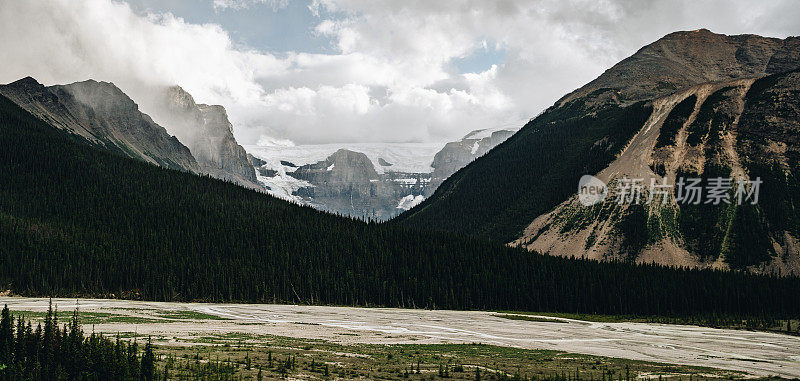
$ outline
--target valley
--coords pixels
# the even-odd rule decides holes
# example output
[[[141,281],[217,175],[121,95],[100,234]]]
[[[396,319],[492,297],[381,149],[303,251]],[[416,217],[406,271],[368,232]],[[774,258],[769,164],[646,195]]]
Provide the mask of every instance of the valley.
[[[396,72],[390,83],[347,84],[347,74],[316,68],[345,81],[333,87],[299,80],[323,54],[289,53],[256,60],[257,50],[239,56],[237,63],[257,66],[233,90],[227,77],[198,75],[189,81],[154,70],[160,80],[110,78],[91,70],[60,77],[37,71],[0,73],[18,80],[0,86],[0,305],[8,305],[0,317],[0,380],[159,379],[441,379],[570,381],[752,379],[800,379],[800,37],[720,34],[700,29],[664,34],[545,109],[530,98],[538,83],[517,80],[524,93],[503,91],[504,73],[522,58],[516,51],[481,73],[458,73],[451,60],[468,52],[450,52],[438,70],[410,72],[422,79],[409,88]],[[325,34],[357,22],[355,15],[346,24],[317,25],[314,33]],[[297,81],[279,81],[273,72],[295,72]],[[695,180],[696,199],[687,196],[684,179]],[[335,98],[335,113],[319,96]],[[226,50],[240,47],[225,34]],[[187,71],[199,61],[180,61]],[[371,71],[354,65],[352,74]],[[498,39],[495,49],[511,49]]]
[[[234,359],[238,367],[245,368],[246,356],[261,364],[266,363],[267,350],[277,359],[297,355],[307,368],[313,358],[321,368],[327,362],[334,373],[334,363],[348,371],[376,371],[381,368],[390,373],[401,372],[421,360],[424,373],[434,374],[441,364],[466,366],[469,378],[473,377],[475,365],[505,372],[544,376],[580,370],[582,377],[601,379],[601,369],[613,369],[615,375],[622,376],[628,366],[632,378],[706,377],[800,377],[800,337],[782,334],[708,328],[693,326],[620,322],[602,322],[543,316],[538,321],[503,318],[507,313],[480,311],[421,310],[261,304],[171,303],[98,299],[53,299],[61,321],[66,321],[77,306],[85,329],[126,338],[152,339],[160,354],[177,356],[180,362],[200,356],[205,359]],[[0,297],[0,304],[7,304],[14,314],[40,318],[48,309],[49,299],[43,298]]]

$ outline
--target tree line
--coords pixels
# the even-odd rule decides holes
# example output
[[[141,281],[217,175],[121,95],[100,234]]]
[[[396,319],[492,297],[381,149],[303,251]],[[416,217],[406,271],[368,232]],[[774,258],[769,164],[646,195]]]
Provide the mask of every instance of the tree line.
[[[290,203],[222,181],[158,167],[110,153],[64,133],[25,112],[5,98],[0,98],[0,217],[0,287],[22,295],[106,297],[178,301],[234,301],[466,309],[490,309],[588,313],[683,316],[692,314],[797,317],[799,310],[800,278],[763,276],[717,270],[677,269],[652,264],[610,263],[547,256],[498,245],[487,240],[343,218]]]
[[[15,319],[5,305],[0,318],[0,380],[136,380],[149,381],[157,379],[156,360],[150,340],[141,350],[136,341],[131,342],[117,338],[113,339],[95,333],[85,336],[78,319],[77,308],[70,321],[60,326],[51,304],[43,323],[38,323],[34,329],[32,322],[21,316]]]

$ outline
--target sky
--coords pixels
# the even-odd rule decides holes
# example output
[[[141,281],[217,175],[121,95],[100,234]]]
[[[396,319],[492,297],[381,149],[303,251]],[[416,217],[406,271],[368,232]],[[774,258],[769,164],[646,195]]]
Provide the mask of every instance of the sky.
[[[576,89],[643,46],[671,32],[704,28],[727,34],[749,33],[782,38],[800,34],[800,3],[796,0],[750,1],[656,0],[441,0],[65,0],[0,0],[0,84],[31,76],[48,86],[90,79],[113,82],[143,106],[155,87],[179,84],[200,102],[225,106],[240,144],[295,144],[361,142],[438,142],[455,140],[473,130],[485,128],[518,128],[569,91]]]

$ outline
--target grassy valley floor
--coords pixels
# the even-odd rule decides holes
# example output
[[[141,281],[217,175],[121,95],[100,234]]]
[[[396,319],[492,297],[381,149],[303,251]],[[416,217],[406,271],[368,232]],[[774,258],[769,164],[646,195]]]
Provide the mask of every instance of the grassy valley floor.
[[[605,318],[577,320],[570,316],[549,316],[473,311],[416,310],[313,306],[140,302],[120,300],[85,300],[53,299],[60,322],[65,323],[77,307],[85,332],[100,332],[125,339],[152,340],[160,367],[176,378],[201,374],[211,377],[258,379],[259,370],[264,380],[282,377],[305,379],[363,378],[367,379],[436,378],[475,379],[477,373],[484,379],[520,376],[541,379],[574,379],[693,378],[800,377],[800,338],[783,334],[715,329],[697,326],[601,321]],[[0,297],[0,304],[8,304],[13,315],[41,321],[50,301],[43,298]],[[512,314],[526,319],[508,318]]]

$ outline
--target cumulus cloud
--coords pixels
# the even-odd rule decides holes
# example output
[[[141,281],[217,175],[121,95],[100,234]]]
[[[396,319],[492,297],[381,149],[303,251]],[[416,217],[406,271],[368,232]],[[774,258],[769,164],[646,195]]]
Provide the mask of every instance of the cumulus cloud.
[[[136,14],[126,3],[109,0],[0,0],[0,49],[5,53],[0,82],[7,82],[30,75],[47,84],[72,82],[90,78],[114,82],[148,111],[147,101],[154,87],[179,84],[203,103],[222,104],[228,109],[238,139],[245,144],[286,138],[298,143],[360,141],[439,141],[457,138],[476,128],[519,126],[567,92],[592,79],[619,60],[669,32],[704,27],[724,34],[754,33],[779,37],[800,34],[800,9],[791,1],[758,2],[734,1],[528,0],[458,0],[443,2],[420,0],[310,0],[309,11],[316,15],[311,32],[334,42],[333,52],[324,54],[295,51],[277,53],[244,47],[232,42],[229,32],[214,24],[192,24],[170,14]],[[504,52],[503,62],[489,62],[484,72],[460,73],[455,61],[481,54],[487,45]],[[279,9],[286,6],[286,0],[213,0],[214,11],[239,10],[259,4]]]

